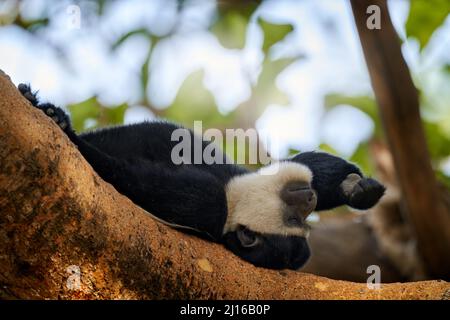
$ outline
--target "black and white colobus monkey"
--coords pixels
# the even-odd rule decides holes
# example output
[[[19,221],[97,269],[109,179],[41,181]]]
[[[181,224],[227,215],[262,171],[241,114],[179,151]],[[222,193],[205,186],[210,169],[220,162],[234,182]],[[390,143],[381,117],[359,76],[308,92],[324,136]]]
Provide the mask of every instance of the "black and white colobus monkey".
[[[308,227],[305,221],[306,216],[314,210],[323,210],[345,205],[358,209],[367,209],[375,205],[386,189],[376,180],[365,177],[356,166],[330,154],[319,152],[304,152],[272,165],[278,166],[275,174],[264,174],[272,168],[265,167],[255,172],[250,172],[243,167],[228,163],[225,155],[221,154],[224,164],[174,164],[171,158],[172,149],[179,142],[171,140],[172,132],[181,126],[165,122],[147,122],[131,125],[114,127],[83,134],[77,135],[71,127],[69,118],[63,110],[49,103],[39,103],[29,85],[20,84],[18,88],[24,97],[58,124],[98,174],[135,203],[172,226],[189,228],[207,235],[214,241],[219,242],[237,255],[257,266],[278,269],[298,269],[308,260],[310,252],[306,239]],[[195,139],[200,139],[203,150],[211,143],[191,133],[192,147]]]

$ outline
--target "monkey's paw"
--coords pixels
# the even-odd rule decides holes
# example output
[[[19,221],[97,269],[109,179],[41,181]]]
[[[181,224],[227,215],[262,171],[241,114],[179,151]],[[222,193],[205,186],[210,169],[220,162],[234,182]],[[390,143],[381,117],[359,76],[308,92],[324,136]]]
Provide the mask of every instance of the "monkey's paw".
[[[363,210],[368,209],[374,206],[383,195],[385,191],[385,187],[377,181],[375,179],[362,177],[357,174],[349,174],[341,185],[344,194],[348,200],[348,205],[354,208]]]
[[[50,103],[46,103],[40,104],[36,95],[36,92],[33,92],[30,85],[22,83],[18,85],[18,89],[21,93],[32,105],[41,110],[57,124],[63,131],[70,130],[71,128],[70,124],[70,120],[67,114],[61,108],[57,107]]]
[[[52,104],[48,103],[44,103],[44,104],[39,105],[39,108],[58,125],[61,129],[65,131],[65,130],[70,129],[70,120],[68,115],[61,108],[57,107]]]
[[[37,107],[38,105],[38,100],[36,96],[36,92],[32,92],[30,85],[24,84],[22,83],[18,85],[18,89],[23,96],[34,106]]]

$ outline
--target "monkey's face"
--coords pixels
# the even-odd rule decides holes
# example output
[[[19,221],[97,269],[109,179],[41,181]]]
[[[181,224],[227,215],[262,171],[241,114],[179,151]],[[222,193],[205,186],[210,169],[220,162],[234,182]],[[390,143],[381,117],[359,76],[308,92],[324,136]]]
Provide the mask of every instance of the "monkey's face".
[[[241,226],[235,231],[224,234],[224,244],[228,249],[245,260],[257,266],[266,268],[277,269],[298,269],[304,265],[310,256],[310,250],[305,237],[295,236],[286,236],[261,234],[250,230],[245,227]]]
[[[258,266],[279,269],[287,268],[292,269],[297,269],[303,265],[309,257],[310,253],[306,240],[309,228],[305,221],[306,217],[315,209],[317,201],[316,193],[311,187],[312,173],[308,168],[300,164],[289,162],[278,163],[277,171],[272,174],[265,174],[261,171],[254,173],[237,177],[230,182],[227,187],[228,216],[223,235],[224,245],[238,256]]]

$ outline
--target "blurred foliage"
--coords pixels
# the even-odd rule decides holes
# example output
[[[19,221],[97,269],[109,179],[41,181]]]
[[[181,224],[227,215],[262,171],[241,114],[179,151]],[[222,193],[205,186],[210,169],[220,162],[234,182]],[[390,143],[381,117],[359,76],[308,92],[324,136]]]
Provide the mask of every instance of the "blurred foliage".
[[[274,103],[285,105],[289,102],[288,98],[276,85],[274,79],[289,65],[297,59],[288,58],[273,60],[268,57],[268,52],[271,46],[284,38],[287,30],[291,31],[292,27],[281,26],[265,23],[263,31],[265,45],[263,47],[265,58],[261,66],[261,72],[256,83],[253,87],[251,97],[234,110],[225,115],[218,112],[213,97],[209,91],[205,90],[201,83],[202,73],[198,71],[187,78],[179,91],[175,102],[163,112],[164,116],[188,126],[192,126],[193,121],[201,119],[206,128],[217,128],[222,130],[236,127],[244,128],[253,127],[255,122],[269,104]],[[224,15],[212,26],[211,30],[225,47],[237,49],[242,49],[245,45],[245,36],[248,23],[253,11],[247,7],[242,11],[229,10],[219,11]],[[237,139],[223,141],[222,145],[225,153],[233,160],[240,163],[249,163],[249,154],[262,145],[252,146],[246,138],[244,145],[239,145]],[[241,154],[245,154],[245,159],[238,159]],[[230,23],[235,23],[235,27],[230,27]],[[259,165],[253,165],[255,169]]]
[[[141,98],[144,105],[149,105],[146,92],[148,84],[149,78],[149,66],[152,54],[152,50],[157,44],[161,38],[151,33],[145,28],[140,28],[138,29],[129,31],[118,38],[111,46],[111,50],[115,50],[127,40],[132,37],[138,35],[142,35],[148,38],[150,42],[145,60],[140,69]]]
[[[117,48],[126,41],[126,40],[135,35],[143,35],[148,37],[151,38],[151,34],[147,29],[143,28],[138,28],[140,29],[132,30],[130,31],[125,33],[125,34],[120,36],[116,41],[114,41],[111,47],[112,50],[115,50]]]
[[[122,124],[124,120],[124,115],[128,105],[124,104],[112,107],[106,107],[99,102],[96,97],[92,97],[92,98],[76,104],[69,105],[68,108],[71,114],[72,126],[77,132],[81,132],[87,129],[102,127],[109,125]],[[90,126],[89,123],[95,124]]]
[[[265,106],[273,104],[285,105],[289,103],[289,97],[285,93],[280,90],[276,84],[276,79],[279,74],[284,70],[292,63],[297,60],[294,58],[284,58],[275,60],[265,59],[262,66],[262,71],[255,86],[251,100],[256,100],[255,102],[260,106]]]
[[[264,36],[264,41],[262,49],[266,54],[270,48],[276,43],[280,41],[286,37],[286,35],[293,31],[293,26],[290,24],[278,24],[270,23],[266,21],[261,18],[258,18],[258,23],[262,29]]]
[[[379,119],[378,108],[375,99],[369,96],[349,96],[336,93],[325,95],[324,104],[326,112],[330,111],[338,105],[349,105],[365,113],[374,122],[374,130],[372,139],[384,139],[383,130],[380,118]],[[348,160],[357,163],[363,171],[370,175],[374,173],[374,164],[371,159],[371,155],[369,151],[369,141],[359,144],[355,151]],[[338,155],[340,154],[327,145],[321,145],[321,149],[332,154]]]
[[[374,164],[369,148],[369,144],[367,143],[360,143],[353,154],[349,159],[349,161],[353,162],[358,164],[358,165],[365,174],[369,175],[373,175],[375,172],[374,168]]]
[[[419,42],[422,50],[427,44],[433,33],[444,21],[450,12],[450,0],[411,0],[411,5],[409,15],[406,24],[406,33],[408,37],[415,37]]]
[[[349,105],[358,109],[363,112],[371,118],[374,124],[374,131],[372,139],[384,139],[384,134],[380,118],[378,112],[378,108],[375,100],[373,97],[365,96],[350,96],[335,93],[326,95],[324,104],[327,111],[332,110],[335,106],[342,105]],[[440,116],[439,121],[435,122],[423,119],[423,124],[431,156],[434,162],[438,163],[450,155],[450,132],[446,132],[440,124],[443,123],[447,123],[448,118],[441,118]],[[358,163],[369,172],[373,172],[367,146],[370,141],[369,142],[360,144],[350,160]],[[333,150],[324,150],[335,154],[337,153]],[[426,104],[422,104],[422,108],[427,108]],[[450,109],[449,107],[448,112],[450,117]]]
[[[130,37],[145,35],[150,40],[147,54],[139,71],[141,90],[141,99],[136,103],[148,108],[155,115],[192,127],[194,121],[202,119],[204,128],[245,128],[254,127],[255,122],[270,104],[287,105],[291,102],[289,97],[276,86],[277,76],[294,63],[304,58],[300,55],[275,59],[271,55],[272,49],[276,44],[285,40],[294,28],[291,24],[276,23],[259,16],[257,11],[260,1],[227,0],[218,2],[215,19],[207,28],[226,49],[241,50],[246,47],[248,26],[252,22],[260,28],[264,38],[260,48],[264,56],[256,81],[248,79],[252,89],[249,99],[227,114],[219,112],[213,96],[203,85],[203,71],[200,70],[189,75],[182,84],[173,103],[165,109],[156,109],[147,98],[148,81],[153,50],[162,38],[170,38],[176,31],[176,27],[162,37],[141,26],[111,39],[111,51],[117,50]],[[421,106],[424,116],[424,126],[432,158],[436,168],[450,155],[450,100],[441,91],[433,93],[416,81],[418,87],[421,93]],[[425,48],[429,40],[435,31],[444,21],[450,12],[450,0],[411,0],[410,12],[405,25],[407,37],[415,37],[419,41],[421,49]],[[123,123],[127,104],[116,106],[106,106],[101,104],[95,96],[82,102],[69,106],[74,128],[79,132],[90,128]],[[341,104],[353,106],[368,115],[375,125],[372,139],[383,139],[383,130],[374,98],[370,95],[347,96],[336,91],[324,96],[324,108],[326,113]],[[0,24],[14,24],[38,37],[40,28],[49,27],[50,17],[27,20],[21,15],[19,1],[9,1],[13,4],[9,12],[0,14]],[[369,147],[370,140],[359,145],[349,160],[356,162],[367,172],[373,172],[373,165],[370,158]],[[112,1],[96,0],[93,13],[100,19]],[[225,152],[232,158],[236,159],[237,152],[236,145],[224,144]],[[193,1],[178,0],[178,12],[179,16]],[[337,155],[331,145],[321,144],[320,149]],[[442,66],[442,72],[447,74],[450,84],[450,63]],[[438,175],[442,180],[450,179],[438,171]],[[291,149],[290,154],[298,153],[300,150]],[[420,79],[421,75],[413,75],[415,80]],[[254,147],[247,144],[243,148]],[[51,14],[51,10],[47,10],[47,14]]]
[[[321,151],[333,154],[338,154],[338,153],[333,147],[328,144],[324,143],[321,143],[319,146],[319,150],[321,150]]]
[[[239,11],[235,10],[228,10],[222,13],[216,23],[211,26],[211,32],[215,34],[222,45],[227,48],[234,49],[241,49],[245,46],[246,32],[248,20],[248,16],[246,16]]]
[[[441,171],[437,171],[436,174],[437,174],[437,178],[440,183],[442,183],[443,186],[449,190],[450,190],[450,177],[446,175]]]
[[[232,112],[224,115],[219,112],[215,104],[214,98],[210,91],[206,90],[203,85],[204,71],[197,71],[189,76],[183,83],[174,102],[167,108],[161,111],[163,116],[171,120],[182,124],[188,127],[192,127],[194,122],[201,120],[205,128],[218,128],[220,129],[231,128],[234,122],[234,113]]]
[[[41,27],[46,27],[49,23],[49,18],[45,17],[36,19],[24,19],[20,11],[20,2],[9,1],[9,2],[0,3],[0,11],[0,26],[13,24],[31,32],[35,31]],[[2,5],[5,8],[1,8]]]
[[[336,93],[330,93],[325,96],[324,101],[325,111],[331,111],[335,106],[342,105],[349,105],[354,107],[358,109],[363,112],[370,117],[374,124],[374,136],[377,138],[383,138],[383,132],[380,119],[379,117],[377,104],[374,98],[369,96],[347,96],[342,94]]]
[[[431,155],[433,159],[440,160],[450,155],[450,135],[445,134],[442,130],[437,123],[427,121],[423,121],[428,144]]]
[[[427,73],[420,74],[413,74],[414,79],[420,93],[420,102],[422,115],[423,125],[431,157],[439,179],[446,185],[450,187],[450,177],[443,174],[441,164],[450,158],[450,103],[444,94],[430,91],[425,85]],[[338,105],[349,105],[358,109],[370,117],[374,124],[374,132],[372,137],[369,141],[360,144],[349,160],[356,162],[367,172],[374,172],[374,165],[370,159],[369,145],[372,140],[384,139],[384,132],[378,112],[378,106],[373,96],[349,96],[338,93],[330,93],[325,96],[324,103],[325,110],[328,112]],[[406,24],[406,32],[408,37],[414,37],[419,41],[421,50],[425,47],[435,30],[440,27],[450,13],[450,0],[432,0],[428,1],[416,0],[411,0],[410,12]],[[448,66],[444,65],[441,71],[447,72]],[[336,154],[333,149],[327,151]],[[445,81],[450,84],[450,77]]]

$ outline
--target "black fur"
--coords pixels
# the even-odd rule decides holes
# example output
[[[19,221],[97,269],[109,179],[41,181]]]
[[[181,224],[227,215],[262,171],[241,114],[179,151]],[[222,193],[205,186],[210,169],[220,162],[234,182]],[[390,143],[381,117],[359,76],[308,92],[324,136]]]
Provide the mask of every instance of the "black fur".
[[[248,173],[248,169],[232,164],[227,164],[225,155],[221,154],[225,164],[185,164],[175,165],[171,159],[171,151],[178,141],[171,141],[171,133],[180,126],[166,122],[150,122],[104,129],[84,134],[77,135],[71,127],[69,118],[63,110],[49,103],[40,104],[28,85],[20,84],[18,88],[24,97],[50,117],[60,126],[99,175],[138,205],[166,221],[196,229],[210,237],[213,241],[222,242],[229,249],[244,259],[260,266],[271,268],[298,268],[309,258],[309,249],[305,239],[301,237],[259,234],[257,235],[261,240],[257,246],[250,248],[241,248],[235,231],[222,235],[227,216],[227,206],[225,188],[230,179],[236,176]],[[317,195],[317,210],[329,209],[344,204],[363,209],[373,206],[383,194],[384,188],[376,180],[364,178],[359,182],[350,196],[345,196],[339,186],[351,172],[363,176],[358,168],[342,159],[325,153],[306,152],[287,160],[306,164],[313,172],[312,186]],[[203,149],[210,143],[200,140]],[[201,138],[191,134],[192,142]]]
[[[310,250],[305,237],[292,236],[270,235],[260,235],[260,242],[255,248],[242,248],[235,232],[231,232],[224,235],[224,240],[228,249],[245,260],[261,267],[276,269],[283,269],[287,268],[295,270],[303,266],[310,256]]]
[[[315,210],[327,210],[342,205],[348,205],[356,209],[367,209],[375,205],[384,193],[385,189],[380,183],[371,178],[364,177],[359,168],[352,164],[340,158],[324,152],[305,152],[296,155],[289,160],[302,163],[308,166],[313,172],[312,188],[317,192],[318,200]],[[345,180],[348,175],[353,173],[358,174],[362,178],[355,187],[350,197],[346,196],[339,185]]]

